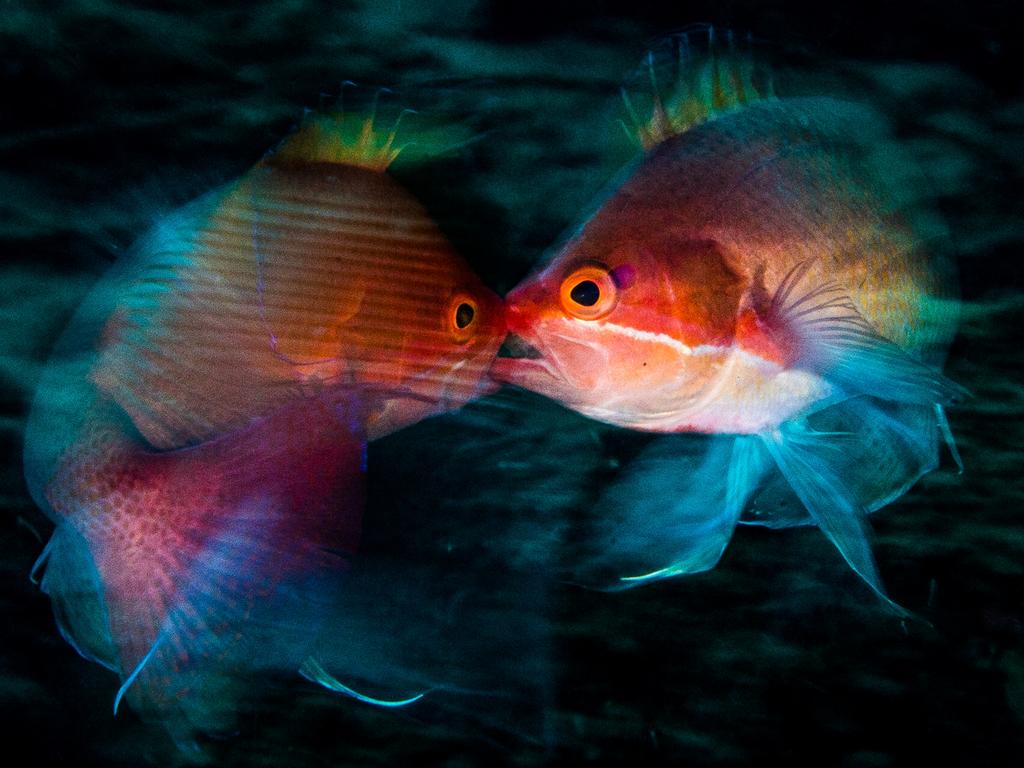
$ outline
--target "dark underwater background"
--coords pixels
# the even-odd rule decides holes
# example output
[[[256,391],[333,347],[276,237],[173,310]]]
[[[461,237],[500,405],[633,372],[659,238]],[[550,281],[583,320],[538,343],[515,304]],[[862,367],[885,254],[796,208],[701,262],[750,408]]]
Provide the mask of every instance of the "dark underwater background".
[[[175,764],[183,758],[162,730],[125,710],[112,716],[116,677],[79,657],[57,632],[48,600],[28,578],[51,527],[27,495],[21,468],[22,429],[41,364],[86,289],[161,214],[245,170],[292,128],[303,112],[337,96],[343,81],[396,91],[381,98],[443,112],[464,126],[458,146],[425,164],[395,168],[486,282],[501,293],[515,285],[586,209],[633,152],[620,129],[619,84],[660,36],[703,22],[744,31],[805,56],[814,78],[868,99],[889,114],[932,180],[960,267],[964,317],[945,370],[975,396],[948,414],[967,470],[959,477],[951,460],[873,518],[875,555],[891,596],[916,616],[907,622],[888,614],[818,530],[740,527],[715,570],[613,594],[583,589],[556,577],[561,549],[618,469],[642,448],[648,438],[597,424],[534,396],[506,390],[453,415],[429,420],[370,445],[365,574],[352,580],[329,649],[338,666],[386,694],[406,672],[457,681],[403,710],[375,709],[284,674],[252,689],[235,738],[209,741],[206,752],[214,765],[616,765],[630,760],[650,765],[1024,765],[1024,361],[1021,178],[1024,167],[1023,29],[1009,2],[647,3],[640,0],[377,2],[62,2],[0,1],[0,384],[3,461],[0,465],[0,730],[4,763],[122,766]]]

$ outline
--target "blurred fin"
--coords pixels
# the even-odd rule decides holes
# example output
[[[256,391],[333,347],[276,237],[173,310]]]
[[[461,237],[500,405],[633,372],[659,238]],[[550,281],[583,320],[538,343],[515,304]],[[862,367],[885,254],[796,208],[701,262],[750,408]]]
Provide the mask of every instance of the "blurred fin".
[[[401,145],[396,145],[396,139],[403,112],[389,129],[381,129],[375,124],[376,114],[374,110],[366,115],[340,112],[333,114],[309,113],[302,122],[297,131],[280,144],[268,162],[277,163],[299,162],[304,163],[329,163],[355,166],[381,172],[385,171],[402,150]]]
[[[836,460],[844,455],[845,443],[843,434],[815,432],[798,423],[788,422],[774,432],[762,434],[763,442],[787,480],[816,523],[834,544],[853,569],[890,608],[900,615],[907,615],[906,611],[887,596],[881,582],[870,546],[866,511],[851,493],[835,470]]]
[[[100,282],[100,292],[117,297],[116,305],[108,309],[102,332],[93,347],[100,352],[89,372],[89,381],[123,408],[144,438],[157,449],[172,449],[195,444],[245,424],[252,413],[245,407],[262,393],[252,387],[262,362],[255,351],[269,347],[266,330],[258,320],[254,265],[251,289],[223,278],[228,265],[239,269],[237,250],[246,243],[219,243],[208,230],[215,213],[239,195],[234,186],[217,191],[165,218],[136,244],[117,275]],[[219,389],[198,385],[197,371],[218,370]]]
[[[720,115],[772,97],[771,81],[754,59],[749,38],[739,42],[731,31],[717,31],[707,24],[670,37],[659,46],[648,53],[642,65],[621,89],[629,121],[622,124],[627,134],[646,151],[669,138],[683,133]]]
[[[387,708],[393,708],[404,707],[417,701],[423,697],[426,693],[420,693],[404,699],[384,699],[372,697],[361,693],[342,683],[327,671],[316,657],[310,656],[302,664],[299,669],[300,674],[307,679],[329,690],[347,695],[362,702]]]
[[[108,428],[109,450],[89,452],[62,468],[50,489],[50,501],[83,536],[98,570],[123,683],[114,706],[125,698],[145,716],[160,721],[186,751],[194,750],[196,732],[224,732],[232,726],[237,704],[262,671],[297,671],[307,656],[358,539],[363,503],[362,444],[344,411],[310,399],[259,421],[240,433],[176,452],[150,453]],[[81,462],[101,461],[85,474]]]
[[[963,475],[964,469],[964,464],[946,415],[944,407],[940,404],[936,403],[934,407],[939,428],[946,445],[958,468],[958,473]]]
[[[935,410],[929,406],[878,400],[861,396],[831,406],[808,417],[806,422],[817,432],[837,435],[843,451],[829,453],[830,466],[837,477],[841,478],[850,495],[865,512],[874,512],[899,498],[924,475],[938,467],[938,448]],[[762,525],[777,528],[811,524],[815,523],[786,480],[777,471],[771,473],[752,497],[741,523]]]
[[[278,145],[264,160],[265,164],[322,163],[354,166],[377,172],[384,172],[401,156],[403,161],[413,162],[435,156],[468,143],[470,133],[461,126],[407,107],[395,108],[393,91],[385,88],[373,90],[354,88],[355,83],[345,82],[337,102],[328,108],[308,112],[295,132]],[[358,107],[344,107],[345,99],[364,103]],[[381,107],[381,96],[391,97]],[[366,93],[373,93],[367,105]]]
[[[751,438],[724,436],[672,436],[655,439],[622,473],[621,478],[603,495],[593,515],[594,522],[584,541],[585,552],[576,566],[587,584],[611,581],[611,587],[620,589],[678,575],[705,571],[714,567],[731,538],[736,523],[747,499],[767,467],[765,450]]]
[[[41,568],[45,567],[40,589],[51,598],[56,620],[62,636],[84,658],[98,663],[113,671],[117,669],[116,652],[110,633],[108,615],[98,574],[85,540],[69,525],[60,523],[33,568],[33,579]]]
[[[477,544],[472,550],[450,549],[443,542],[452,540],[433,526],[425,529],[405,524],[399,541],[390,522],[368,537],[382,536],[386,541],[368,542],[344,583],[311,657],[331,676],[316,681],[333,691],[342,692],[330,680],[343,680],[346,689],[373,693],[378,702],[391,697],[391,692],[426,692],[409,713],[421,722],[444,723],[444,727],[504,739],[509,736],[534,741],[542,737],[547,704],[553,700],[556,675],[550,657],[549,621],[553,609],[547,596],[552,584],[550,571],[510,569]],[[466,535],[479,543],[494,535],[509,535],[504,523],[478,515],[466,524],[477,529]],[[437,520],[441,530],[452,524],[463,534],[463,520]],[[303,673],[313,671],[306,662]],[[381,550],[381,544],[398,549]]]

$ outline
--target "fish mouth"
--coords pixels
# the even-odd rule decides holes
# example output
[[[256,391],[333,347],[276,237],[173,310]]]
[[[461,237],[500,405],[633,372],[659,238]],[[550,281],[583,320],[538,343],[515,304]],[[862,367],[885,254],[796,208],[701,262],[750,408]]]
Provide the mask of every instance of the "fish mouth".
[[[509,333],[502,345],[489,371],[489,378],[497,382],[529,387],[525,380],[539,376],[545,378],[553,375],[548,361],[539,349],[515,333]]]
[[[537,360],[543,357],[542,353],[534,346],[518,335],[510,332],[507,335],[497,354],[498,358],[524,359]]]

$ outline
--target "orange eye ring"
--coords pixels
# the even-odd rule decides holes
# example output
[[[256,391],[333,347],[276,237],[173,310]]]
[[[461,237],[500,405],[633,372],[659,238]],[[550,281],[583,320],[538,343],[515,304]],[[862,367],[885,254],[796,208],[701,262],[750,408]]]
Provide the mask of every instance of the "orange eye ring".
[[[448,302],[443,319],[444,328],[456,343],[463,344],[468,342],[475,336],[480,323],[480,307],[476,299],[466,293],[461,292],[454,295]]]
[[[586,320],[595,320],[603,317],[610,313],[617,303],[617,286],[610,273],[609,269],[600,264],[586,264],[572,271],[561,283],[560,298],[563,309],[573,317]]]

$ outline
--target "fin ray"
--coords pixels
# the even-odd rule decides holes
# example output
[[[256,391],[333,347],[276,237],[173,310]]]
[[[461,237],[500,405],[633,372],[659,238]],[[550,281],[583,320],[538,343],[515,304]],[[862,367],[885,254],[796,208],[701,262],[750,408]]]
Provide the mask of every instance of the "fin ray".
[[[727,545],[745,503],[767,465],[762,448],[752,438],[725,436],[689,436],[673,435],[655,439],[626,469],[599,501],[581,559],[586,582],[605,583],[608,574],[613,577],[611,588],[625,588],[672,576],[709,570],[717,563]],[[684,471],[687,464],[697,466],[693,472]]]
[[[341,682],[328,672],[314,656],[309,656],[302,664],[299,669],[300,674],[307,679],[329,690],[347,695],[362,702],[386,708],[400,708],[416,702],[425,696],[425,692],[401,699],[383,699],[369,696],[359,692]]]
[[[750,38],[739,42],[730,30],[719,35],[712,26],[700,26],[670,37],[645,56],[643,63],[622,89],[623,100],[631,129],[626,131],[646,151],[673,136],[681,134],[720,115],[754,102],[772,98],[771,80],[758,64],[751,52]],[[639,110],[635,104],[642,100],[646,108]]]
[[[774,432],[761,434],[762,440],[784,476],[813,519],[833,543],[850,566],[887,605],[901,615],[906,615],[906,611],[890,599],[884,590],[870,546],[866,512],[849,491],[827,461],[822,458],[821,443],[837,438],[819,436],[802,425],[787,423]]]
[[[845,291],[834,282],[800,289],[814,261],[806,260],[795,265],[780,284],[768,307],[762,309],[769,326],[785,336],[792,356],[791,364],[809,367],[819,372],[849,395],[863,394],[896,402],[922,404],[959,402],[969,393],[937,370],[916,359],[896,344],[881,336],[862,315]]]

